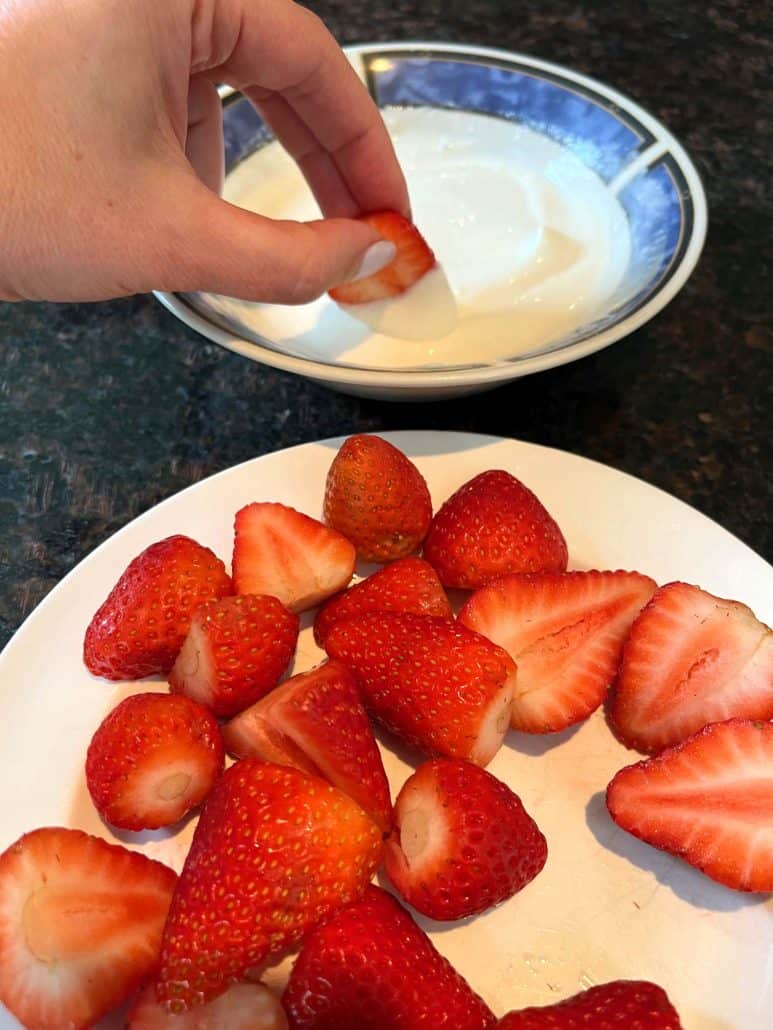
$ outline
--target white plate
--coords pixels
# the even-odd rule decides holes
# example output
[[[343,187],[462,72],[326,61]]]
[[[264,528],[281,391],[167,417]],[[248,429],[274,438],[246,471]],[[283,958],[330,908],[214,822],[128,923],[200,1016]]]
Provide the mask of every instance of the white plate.
[[[527,889],[494,911],[462,925],[427,924],[435,942],[498,1014],[530,1004],[547,1004],[591,984],[619,978],[644,978],[662,985],[674,1001],[688,1030],[764,1030],[773,1004],[773,900],[725,890],[678,860],[646,846],[614,827],[603,805],[603,789],[616,770],[638,758],[615,741],[599,711],[579,729],[544,738],[512,734],[489,768],[514,788],[547,837],[550,855],[544,871]],[[93,729],[121,696],[149,688],[147,682],[119,688],[91,677],[80,662],[83,635],[89,619],[127,563],[145,546],[172,533],[187,533],[230,559],[233,512],[251,500],[277,500],[319,516],[326,472],[340,440],[304,445],[247,462],[195,485],[138,518],[97,549],[58,585],[19,630],[0,658],[0,850],[34,826],[57,824],[76,826],[112,839],[85,795],[83,760]],[[416,461],[429,483],[436,506],[472,474],[499,466],[519,476],[536,491],[566,533],[573,568],[635,568],[662,582],[680,578],[749,604],[763,621],[773,622],[773,569],[733,536],[683,503],[627,475],[579,457],[529,444],[484,436],[431,432],[385,434]],[[175,839],[162,834],[126,835],[123,840],[180,868],[192,824]],[[320,656],[307,629],[302,638],[296,668],[310,667]],[[406,777],[408,767],[388,752],[385,761],[394,792]],[[18,1025],[0,1009],[1,1030]]]

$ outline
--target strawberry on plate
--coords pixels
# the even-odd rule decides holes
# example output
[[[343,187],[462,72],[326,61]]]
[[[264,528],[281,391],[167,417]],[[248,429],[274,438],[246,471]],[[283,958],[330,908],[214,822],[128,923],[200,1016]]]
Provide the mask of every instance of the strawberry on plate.
[[[428,487],[420,472],[404,453],[380,437],[360,434],[348,438],[339,450],[328,471],[324,501],[324,518],[326,523],[343,534],[355,544],[359,556],[363,561],[381,563],[409,556],[418,549],[428,530],[432,517],[432,506]]]
[[[172,870],[143,856],[76,830],[45,827],[26,834],[0,855],[0,1001],[27,1027],[37,1030],[82,1030],[130,996],[155,967],[164,923],[177,877]]]
[[[256,966],[298,943],[308,930],[340,906],[359,897],[382,860],[382,834],[368,816],[348,796],[323,781],[292,769],[245,758],[232,766],[221,777],[205,804],[171,904],[163,938],[156,991],[158,1001],[171,1011],[183,1011],[212,1000],[232,980],[244,979]]]
[[[709,725],[695,735],[651,758],[620,770],[607,787],[607,806],[615,822],[628,832],[654,846],[679,856],[713,879],[738,891],[773,892],[773,722],[731,720]]]
[[[460,612],[458,620],[505,649],[517,664],[518,672],[512,718],[513,728],[530,733],[554,733],[587,718],[603,701],[618,669],[623,644],[633,621],[657,588],[654,580],[634,572],[587,572],[513,574],[496,580],[472,594]]]
[[[229,752],[238,758],[253,757],[283,765],[289,765],[326,780],[347,794],[363,808],[384,832],[391,828],[391,803],[389,787],[380,753],[352,674],[340,662],[330,661],[308,672],[294,676],[226,725],[223,734]]]
[[[207,603],[195,613],[187,636],[168,679],[172,692],[184,694],[205,705],[218,717],[230,717],[249,706],[274,688],[287,668],[295,652],[299,629],[299,618],[274,597],[246,594]]]
[[[555,1004],[542,1007],[533,1007],[509,1013],[498,1022],[496,1030],[682,1030],[680,1019],[664,990],[655,984],[645,981],[615,981],[593,987]]]
[[[370,612],[333,625],[324,644],[329,655],[347,665],[355,675],[367,708],[389,731],[425,753],[466,759],[485,766],[499,749],[510,722],[516,667],[506,652],[483,637],[452,620],[423,615],[389,612]]]
[[[416,557],[408,557],[395,561],[331,599],[318,611],[314,624],[314,634],[318,645],[323,646],[328,633],[333,624],[346,618],[366,612],[379,611],[392,611],[431,615],[450,619],[453,613],[449,600],[433,568],[425,561]]]
[[[223,769],[224,749],[219,725],[209,711],[186,697],[155,693],[143,693],[128,697],[109,713],[95,732],[88,749],[86,761],[86,781],[92,800],[103,819],[115,826],[131,830],[153,829],[175,823],[202,801]]]
[[[476,589],[504,574],[546,571],[565,571],[568,559],[567,546],[559,527],[533,492],[512,475],[503,470],[490,470],[478,475],[458,489],[442,506],[434,517],[424,544],[424,556],[436,570],[443,585],[455,588]]]
[[[707,724],[732,718],[773,719],[773,631],[757,620],[749,608],[738,602],[720,599],[692,585],[676,582],[661,586],[633,624],[623,651],[622,662],[609,709],[610,720],[621,741],[637,750],[654,752],[683,740]]]
[[[137,998],[129,1015],[128,1030],[288,1030],[287,1018],[277,996],[264,985],[256,983],[236,983],[208,1003],[180,1014],[173,1014],[157,1001],[155,991],[152,984],[146,987]]]
[[[237,594],[261,594],[276,597],[293,612],[301,612],[318,604],[347,585],[354,571],[356,555],[354,546],[344,536],[314,519],[283,504],[267,502],[254,502],[238,511],[235,518],[235,536],[233,558],[234,587]]]
[[[510,788],[485,770],[462,760],[436,759],[422,764],[401,788],[394,809],[395,829],[386,846],[384,868],[403,898],[421,913],[441,922],[475,915],[499,904],[525,887],[542,869],[548,856],[545,838]]]
[[[292,1030],[434,1030],[441,1027],[450,1030],[488,1030],[497,1021],[484,1002],[433,945],[428,937],[390,894],[371,885],[359,901],[337,911],[328,922],[307,935],[282,998]]]
[[[338,303],[353,305],[383,300],[397,296],[413,285],[436,265],[435,256],[418,230],[408,219],[394,211],[386,210],[364,214],[359,218],[375,230],[384,239],[394,244],[396,248],[396,255],[390,263],[371,276],[354,281],[342,283],[329,291],[330,297]]]
[[[209,549],[182,535],[175,535],[151,545],[131,562],[92,619],[86,631],[83,656],[87,667],[93,674],[112,680],[132,680],[170,671],[187,633],[195,610],[203,603],[232,593],[231,581],[222,562]]]

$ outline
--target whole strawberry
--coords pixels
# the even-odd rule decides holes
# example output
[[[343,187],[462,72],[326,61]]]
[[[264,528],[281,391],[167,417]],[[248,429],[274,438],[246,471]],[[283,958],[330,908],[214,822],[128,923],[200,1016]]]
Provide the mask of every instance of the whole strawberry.
[[[256,966],[297,943],[309,929],[339,907],[359,897],[381,861],[382,850],[381,833],[363,811],[343,793],[319,779],[292,769],[245,758],[225,771],[203,809],[173,900],[164,932],[156,990],[158,1000],[171,1011],[183,1011],[213,999],[231,980],[241,979]]]
[[[452,618],[451,605],[433,568],[425,561],[416,557],[408,557],[396,561],[377,571],[372,575],[332,598],[318,611],[314,624],[314,633],[317,643],[322,647],[332,625],[336,622],[365,612],[380,611],[396,611]]]
[[[327,476],[324,503],[324,521],[353,542],[361,559],[365,561],[383,563],[410,555],[418,549],[427,532],[432,516],[432,506],[427,484],[415,465],[398,449],[378,436],[356,435],[347,439],[334,459]]]
[[[535,495],[520,481],[505,471],[490,470],[475,477],[460,488],[447,500],[434,517],[424,544],[424,557],[433,565],[445,587],[476,589],[506,573],[516,573],[566,570],[568,557],[566,543],[559,527]]]
[[[334,624],[324,644],[329,655],[347,665],[355,675],[367,708],[388,730],[425,753],[467,759],[481,765],[487,764],[499,748],[510,723],[517,668],[504,650],[453,620],[429,616],[389,612],[371,612]]]
[[[292,1030],[436,1030],[486,1030],[495,1024],[493,1013],[433,945],[428,937],[391,895],[371,885],[359,901],[336,912],[329,921],[306,937],[282,998]]]
[[[511,788],[486,771],[464,761],[438,759],[424,763],[404,784],[398,796],[394,812],[395,829],[387,845],[385,856],[386,871],[404,899],[422,914],[443,922],[475,915],[497,905],[522,889],[543,869],[547,856],[546,840]]]
[[[219,726],[209,711],[188,698],[156,693],[143,693],[127,698],[108,714],[95,733],[89,746],[86,761],[86,780],[92,800],[103,819],[115,826],[131,830],[153,829],[175,823],[202,801],[223,769],[224,749]]]
[[[615,981],[596,986],[553,1005],[542,1007],[533,1007],[509,1013],[498,1022],[496,1030],[682,1030],[679,1016],[662,988],[647,981]]]
[[[299,618],[274,597],[248,594],[209,602],[198,609],[193,618],[189,632],[169,676],[170,690],[186,695],[207,706],[217,717],[229,717],[248,707],[275,687],[293,657],[299,632]]]
[[[131,680],[169,672],[188,632],[194,611],[209,600],[226,596],[232,592],[231,581],[222,562],[209,549],[182,535],[175,535],[151,545],[131,562],[89,624],[84,641],[84,663],[93,674],[112,680]]]

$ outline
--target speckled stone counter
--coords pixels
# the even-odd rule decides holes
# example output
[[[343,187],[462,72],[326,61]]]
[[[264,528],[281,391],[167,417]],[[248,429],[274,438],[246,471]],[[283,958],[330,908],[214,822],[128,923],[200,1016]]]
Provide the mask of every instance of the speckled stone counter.
[[[79,559],[132,517],[192,482],[244,459],[295,443],[353,431],[429,427],[503,434],[577,452],[638,476],[678,496],[721,523],[770,560],[773,556],[773,479],[768,441],[773,434],[773,283],[773,91],[771,87],[773,20],[769,4],[744,2],[702,3],[662,0],[645,4],[544,0],[529,3],[433,0],[332,0],[314,5],[342,42],[424,39],[502,46],[563,63],[606,81],[632,96],[659,117],[684,141],[704,179],[710,203],[710,228],[704,256],[689,284],[663,313],[625,341],[583,360],[476,397],[424,406],[395,405],[346,397],[247,361],[205,342],[146,296],[95,305],[0,304],[0,643],[4,642],[39,600]]]

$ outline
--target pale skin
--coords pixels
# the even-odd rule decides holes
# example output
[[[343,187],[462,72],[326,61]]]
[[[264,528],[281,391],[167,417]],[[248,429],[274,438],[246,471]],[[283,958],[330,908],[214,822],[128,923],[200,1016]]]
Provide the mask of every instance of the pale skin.
[[[380,237],[355,217],[362,212],[389,208],[410,214],[405,182],[378,110],[331,35],[314,14],[289,0],[0,0],[0,300],[98,300],[157,289],[173,291],[210,290],[246,299],[282,303],[306,303],[337,283],[356,277],[365,253]],[[275,221],[238,209],[219,198],[224,173],[221,110],[215,83],[226,83],[244,91],[300,166],[319,203],[324,219],[307,223]]]

